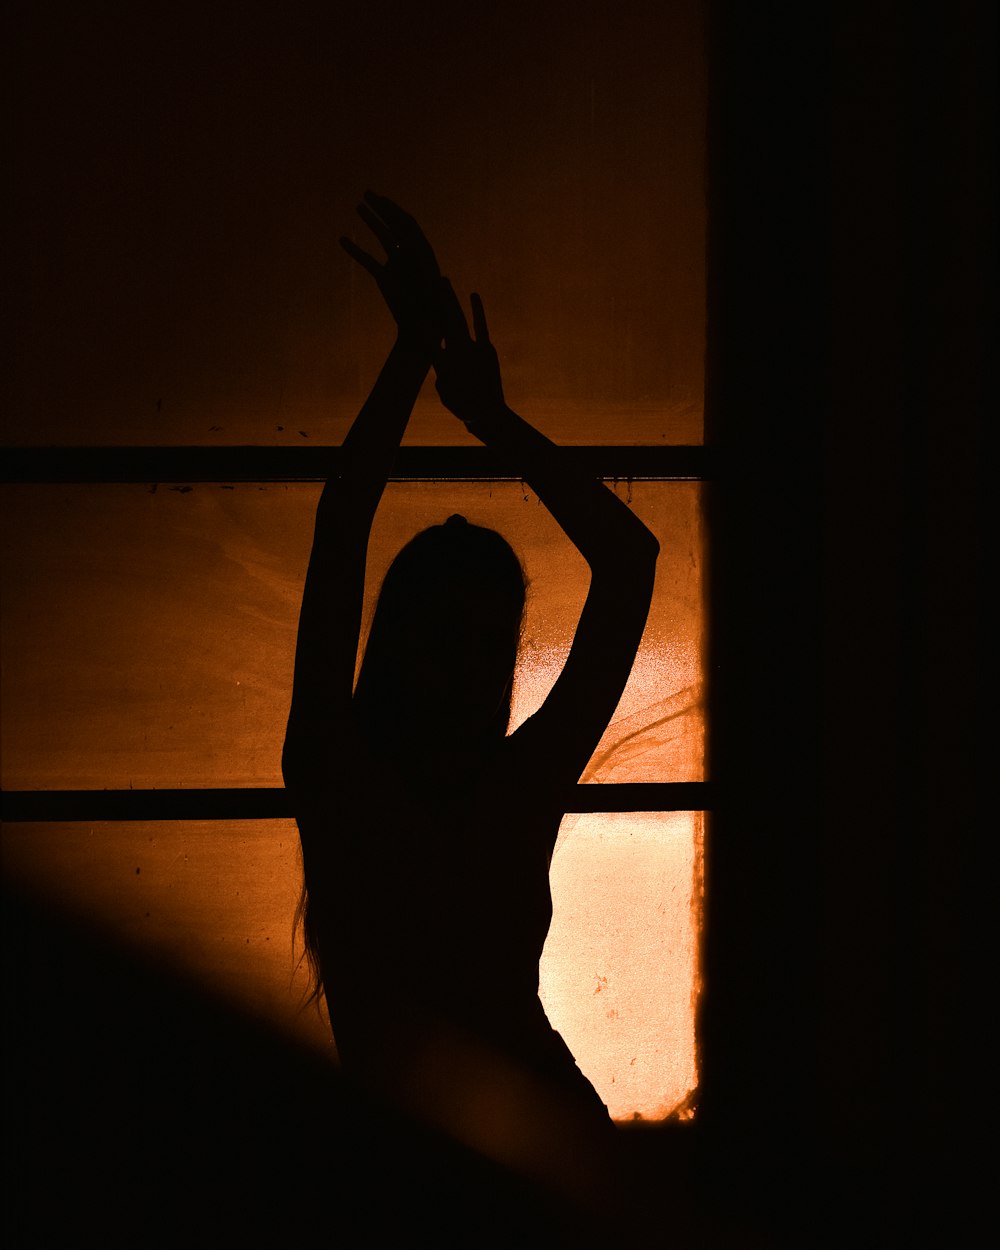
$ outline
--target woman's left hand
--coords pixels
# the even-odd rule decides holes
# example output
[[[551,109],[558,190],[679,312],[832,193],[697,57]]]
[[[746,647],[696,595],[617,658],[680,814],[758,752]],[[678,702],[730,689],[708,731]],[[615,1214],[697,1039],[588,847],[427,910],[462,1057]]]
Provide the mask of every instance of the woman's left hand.
[[[489,335],[483,304],[478,293],[471,296],[474,338],[470,332],[462,307],[449,281],[442,278],[442,315],[445,347],[435,353],[434,361],[437,378],[437,391],[444,405],[474,432],[474,427],[486,419],[504,414],[506,409],[498,357]]]
[[[391,200],[368,190],[357,211],[386,251],[386,260],[381,263],[348,238],[340,238],[341,247],[373,276],[397,325],[399,342],[432,354],[438,349],[442,340],[441,309],[441,275],[433,250],[414,218]]]

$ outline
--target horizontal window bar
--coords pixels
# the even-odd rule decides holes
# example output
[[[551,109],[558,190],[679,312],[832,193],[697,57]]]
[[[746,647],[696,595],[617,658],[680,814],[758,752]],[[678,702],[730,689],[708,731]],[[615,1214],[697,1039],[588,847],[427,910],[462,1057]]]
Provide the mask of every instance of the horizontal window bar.
[[[105,821],[268,819],[292,817],[289,794],[282,788],[26,791],[3,791],[0,795],[0,817],[7,822]],[[572,813],[652,811],[709,811],[711,802],[709,782],[665,783],[579,784],[570,788],[563,810]]]
[[[214,446],[206,447],[104,447],[4,448],[0,470],[0,482],[12,484],[72,483],[319,482],[337,474],[342,453],[340,447],[290,447]],[[702,446],[577,446],[562,448],[566,459],[594,477],[612,480],[702,480],[708,477],[708,451]],[[485,481],[520,480],[520,473],[487,449],[475,447],[401,447],[389,478],[396,481],[445,480]]]

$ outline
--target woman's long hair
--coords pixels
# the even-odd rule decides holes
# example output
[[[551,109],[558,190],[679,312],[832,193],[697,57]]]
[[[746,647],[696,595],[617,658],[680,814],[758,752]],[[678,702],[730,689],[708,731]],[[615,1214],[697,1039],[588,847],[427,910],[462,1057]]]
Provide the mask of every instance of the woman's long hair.
[[[354,694],[354,709],[359,729],[376,751],[403,762],[420,755],[427,738],[443,731],[462,744],[487,749],[506,735],[510,718],[513,682],[526,596],[525,572],[508,542],[496,531],[470,524],[458,514],[420,532],[401,549],[388,570],[379,593]],[[312,984],[309,1001],[319,999],[322,987],[316,918],[310,914],[308,868],[304,862],[303,887],[294,923],[301,924]]]
[[[356,687],[354,705],[360,728],[374,745],[405,756],[437,733],[457,734],[464,743],[497,741],[506,734],[510,716],[512,687],[525,600],[525,577],[519,560],[507,541],[494,530],[472,525],[456,513],[443,524],[420,531],[396,556],[381,587]]]

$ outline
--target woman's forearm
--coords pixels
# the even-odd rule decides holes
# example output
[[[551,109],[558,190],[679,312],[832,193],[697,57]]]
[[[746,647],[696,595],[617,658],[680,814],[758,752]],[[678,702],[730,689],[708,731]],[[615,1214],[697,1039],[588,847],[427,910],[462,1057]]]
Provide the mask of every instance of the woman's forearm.
[[[603,483],[579,471],[568,460],[565,449],[557,446],[506,405],[486,408],[467,421],[467,429],[502,456],[536,493],[589,564],[617,565],[626,560],[644,556],[654,559],[660,547],[655,537],[631,510]]]
[[[371,526],[396,452],[430,362],[427,354],[397,342],[344,442],[344,462],[339,473],[326,483],[319,503],[299,619],[289,734],[287,767],[293,768],[305,742],[319,743],[323,737],[318,725],[349,707],[361,620],[367,551]]]
[[[344,441],[338,473],[325,485],[318,507],[299,620],[292,697],[284,763],[287,775],[313,775],[326,758],[331,729],[349,716],[363,605],[367,549],[373,520],[403,434],[441,336],[437,306],[440,275],[434,254],[416,223],[393,202],[368,191],[358,213],[385,249],[386,259],[381,262],[349,239],[340,240],[346,252],[373,277],[397,325],[397,338],[369,394]]]
[[[437,389],[445,406],[463,422],[468,430],[494,450],[532,487],[591,567],[605,572],[633,568],[638,560],[655,563],[658,542],[629,508],[599,481],[575,469],[565,452],[510,409],[504,399],[498,356],[490,340],[482,300],[474,293],[471,300],[475,338],[470,334],[462,308],[449,283],[443,283],[444,350],[436,357]]]
[[[335,503],[338,511],[349,512],[355,521],[366,522],[370,526],[417,397],[430,369],[430,357],[426,351],[401,339],[397,339],[369,395],[342,444],[342,467],[336,478],[327,483],[320,508],[327,511]]]

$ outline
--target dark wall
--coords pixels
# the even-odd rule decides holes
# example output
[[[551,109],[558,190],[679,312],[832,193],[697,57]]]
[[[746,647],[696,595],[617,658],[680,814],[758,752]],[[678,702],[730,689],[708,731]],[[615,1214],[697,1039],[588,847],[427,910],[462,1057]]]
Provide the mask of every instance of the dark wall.
[[[708,428],[726,466],[714,496],[713,775],[721,790],[709,844],[702,1126],[719,1195],[741,1191],[766,1228],[785,1227],[791,1245],[827,1234],[832,1244],[896,1244],[919,1228],[962,1244],[972,1158],[957,1087],[980,1080],[970,1046],[978,997],[959,975],[973,955],[971,881],[981,763],[982,424],[990,362],[993,178],[993,9],[984,5],[935,6],[839,6],[716,6],[712,64]]]
[[[481,291],[513,402],[569,417],[549,428],[559,441],[697,442],[702,413],[705,75],[703,0],[479,4],[301,1],[291,6],[260,0],[104,2],[83,6],[60,0],[14,5],[6,43],[12,206],[18,226],[8,281],[17,294],[16,355],[0,420],[4,441],[19,444],[301,444],[301,436],[339,443],[379,367],[391,325],[369,281],[338,248],[338,236],[369,237],[353,210],[367,187],[394,197],[420,219],[458,292]],[[417,414],[410,440],[437,443],[465,438],[453,421],[433,421],[439,404]],[[656,414],[642,433],[600,428],[643,405]]]

